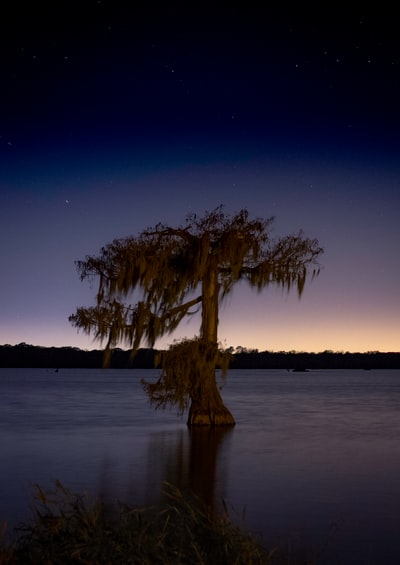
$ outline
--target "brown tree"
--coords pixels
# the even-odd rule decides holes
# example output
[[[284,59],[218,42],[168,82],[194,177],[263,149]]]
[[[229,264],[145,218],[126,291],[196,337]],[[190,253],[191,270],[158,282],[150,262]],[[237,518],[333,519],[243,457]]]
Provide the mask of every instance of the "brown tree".
[[[273,240],[271,234],[272,219],[250,219],[247,209],[228,217],[220,207],[200,217],[194,214],[187,216],[185,225],[175,228],[160,224],[146,230],[137,236],[116,240],[102,248],[98,257],[88,256],[77,264],[81,279],[98,279],[97,305],[93,307],[79,308],[70,318],[71,323],[101,341],[106,340],[105,355],[106,363],[113,348],[124,341],[135,353],[144,341],[152,347],[157,339],[174,331],[184,317],[201,310],[200,336],[175,343],[162,355],[160,380],[156,383],[143,383],[150,400],[155,406],[177,405],[182,412],[189,407],[188,425],[234,425],[234,418],[224,405],[215,378],[215,370],[218,365],[226,372],[230,356],[219,347],[217,330],[220,303],[238,282],[244,280],[259,291],[273,283],[289,290],[294,286],[300,297],[308,275],[315,276],[319,272],[317,260],[322,251],[317,240],[305,238],[302,233]]]

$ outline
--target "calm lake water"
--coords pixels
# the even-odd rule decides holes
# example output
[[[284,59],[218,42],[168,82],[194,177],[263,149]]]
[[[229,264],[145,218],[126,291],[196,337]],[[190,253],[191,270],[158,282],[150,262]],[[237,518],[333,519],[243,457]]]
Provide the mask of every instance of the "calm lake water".
[[[157,379],[158,370],[94,370],[0,369],[0,522],[6,519],[10,527],[28,518],[34,482],[50,488],[56,478],[74,492],[86,491],[131,504],[151,504],[160,498],[163,480],[194,490],[211,503],[225,500],[235,520],[261,535],[268,546],[280,540],[295,547],[311,547],[319,550],[329,543],[319,562],[351,564],[374,563],[396,564],[400,562],[400,371],[314,371],[307,373],[265,370],[231,371],[222,391],[224,401],[234,415],[237,425],[228,431],[188,430],[185,421],[173,411],[155,411],[148,403],[140,383],[140,378]]]

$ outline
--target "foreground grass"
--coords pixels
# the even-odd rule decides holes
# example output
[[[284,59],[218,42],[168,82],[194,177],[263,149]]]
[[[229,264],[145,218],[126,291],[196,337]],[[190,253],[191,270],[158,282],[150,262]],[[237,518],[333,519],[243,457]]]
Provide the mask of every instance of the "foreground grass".
[[[111,510],[101,500],[91,501],[87,496],[73,494],[57,481],[54,491],[45,492],[37,485],[33,522],[17,527],[15,540],[11,546],[3,547],[0,554],[0,564],[28,564],[32,563],[51,564],[75,563],[92,564],[125,563],[130,564],[172,564],[252,564],[273,563],[272,558],[256,540],[233,524],[227,515],[212,517],[199,501],[191,497],[184,497],[180,491],[171,485],[165,485],[165,503],[159,507],[133,508],[121,505]]]
[[[214,515],[193,496],[184,496],[180,490],[166,483],[164,491],[165,502],[158,507],[132,508],[121,504],[111,510],[101,500],[90,501],[88,496],[72,493],[57,481],[52,491],[45,491],[37,485],[32,521],[16,528],[14,541],[8,545],[3,542],[0,546],[0,565],[37,564],[110,564],[173,565],[193,564],[200,565],[277,565],[301,563],[314,563],[314,559],[297,559],[275,548],[268,551],[256,538],[233,523],[226,510],[220,514]]]

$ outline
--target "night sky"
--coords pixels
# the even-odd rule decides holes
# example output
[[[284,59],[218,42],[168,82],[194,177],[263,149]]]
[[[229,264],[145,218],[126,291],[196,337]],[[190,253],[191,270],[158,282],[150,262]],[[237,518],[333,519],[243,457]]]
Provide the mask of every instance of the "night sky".
[[[0,343],[91,348],[99,346],[70,325],[67,318],[78,307],[93,304],[96,288],[80,282],[74,263],[117,237],[131,235],[157,223],[182,224],[189,212],[203,213],[223,204],[228,214],[247,208],[252,216],[275,217],[276,236],[304,230],[306,236],[317,238],[324,249],[321,275],[306,286],[302,299],[271,287],[261,294],[238,286],[220,311],[220,338],[223,344],[275,351],[400,351],[400,39],[395,12],[341,11],[333,4],[322,12],[286,9],[279,12],[249,3],[211,9],[201,2],[146,4],[147,8],[128,8],[122,1],[91,1],[45,4],[16,2],[0,20],[0,236]],[[184,321],[176,337],[198,333],[198,319],[187,325]],[[155,347],[172,342],[171,335]]]

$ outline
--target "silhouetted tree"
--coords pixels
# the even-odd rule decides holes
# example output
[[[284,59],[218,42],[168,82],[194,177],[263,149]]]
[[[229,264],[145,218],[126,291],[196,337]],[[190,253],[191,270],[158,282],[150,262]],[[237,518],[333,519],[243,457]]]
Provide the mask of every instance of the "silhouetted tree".
[[[145,389],[151,401],[158,407],[169,404],[177,405],[182,412],[190,405],[188,425],[234,425],[234,419],[223,403],[215,378],[215,366],[227,369],[230,357],[219,348],[217,332],[219,305],[236,283],[243,280],[260,291],[272,282],[290,290],[295,285],[300,297],[308,274],[315,276],[318,272],[316,260],[322,251],[317,240],[304,238],[302,233],[287,236],[274,241],[270,235],[273,219],[250,219],[246,209],[230,217],[220,207],[200,217],[194,214],[187,216],[185,225],[175,228],[160,224],[133,237],[116,240],[102,248],[99,256],[76,262],[81,279],[98,279],[97,306],[79,309],[69,318],[73,325],[100,340],[106,340],[106,356],[123,340],[135,352],[144,339],[152,347],[157,338],[174,331],[183,318],[201,309],[200,336],[175,343],[161,358],[162,369],[160,378],[156,384],[144,383]],[[134,305],[130,302],[139,294],[140,300]]]

